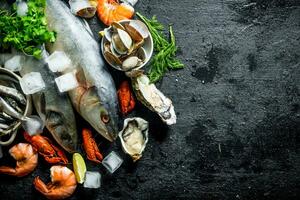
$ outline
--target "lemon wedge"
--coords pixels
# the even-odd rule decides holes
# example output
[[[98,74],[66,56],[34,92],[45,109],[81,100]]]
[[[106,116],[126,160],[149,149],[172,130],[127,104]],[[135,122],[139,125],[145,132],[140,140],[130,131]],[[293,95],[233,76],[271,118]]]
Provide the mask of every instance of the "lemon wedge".
[[[85,179],[86,169],[86,165],[84,160],[82,156],[78,153],[74,153],[73,156],[73,166],[75,174],[76,179],[78,183],[82,184],[83,183]]]

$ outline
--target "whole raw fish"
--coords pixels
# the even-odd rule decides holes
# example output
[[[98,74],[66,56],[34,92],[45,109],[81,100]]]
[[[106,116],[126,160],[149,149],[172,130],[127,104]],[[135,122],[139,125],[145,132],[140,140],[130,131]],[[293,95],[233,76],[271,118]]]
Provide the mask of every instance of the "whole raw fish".
[[[57,38],[55,44],[48,44],[47,49],[50,53],[58,50],[60,51],[64,51],[66,54],[72,61],[73,66],[77,68],[77,76],[80,80],[80,87],[70,92],[69,93],[74,106],[84,119],[85,119],[103,136],[110,141],[113,141],[117,136],[116,123],[118,120],[118,103],[115,85],[111,76],[107,70],[104,62],[100,54],[100,49],[96,40],[95,40],[89,27],[85,22],[71,13],[69,8],[60,0],[47,0],[46,13],[47,22],[49,30],[54,30],[57,34]]]
[[[55,76],[49,69],[43,59],[39,60],[32,57],[26,57],[25,61],[22,66],[21,75],[23,75],[32,72],[37,72],[41,73],[43,79],[46,85],[46,89],[32,95],[33,102],[37,111],[39,115],[45,122],[47,128],[54,138],[66,151],[70,152],[74,152],[77,147],[77,143],[78,139],[77,134],[76,123],[74,114],[71,103],[67,94],[61,94],[58,90],[54,82]]]

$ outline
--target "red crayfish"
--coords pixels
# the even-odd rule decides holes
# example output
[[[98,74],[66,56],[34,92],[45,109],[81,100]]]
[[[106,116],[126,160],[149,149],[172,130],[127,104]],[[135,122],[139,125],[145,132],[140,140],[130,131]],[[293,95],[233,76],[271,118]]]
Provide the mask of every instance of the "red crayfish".
[[[60,163],[67,164],[68,162],[68,160],[63,151],[61,150],[57,147],[53,145],[49,138],[39,135],[30,136],[27,132],[24,132],[24,136],[25,140],[32,144],[33,148],[41,155],[43,156],[48,163],[55,164]]]
[[[83,146],[86,153],[88,159],[97,163],[101,163],[101,162],[103,159],[103,157],[99,150],[99,149],[93,137],[92,138],[92,133],[91,131],[87,129],[83,129],[82,132],[83,142]]]
[[[125,82],[122,82],[119,89],[117,93],[118,95],[120,106],[121,111],[123,115],[125,115],[132,111],[134,109],[135,105],[135,101],[132,93],[130,89],[128,81],[123,81]]]

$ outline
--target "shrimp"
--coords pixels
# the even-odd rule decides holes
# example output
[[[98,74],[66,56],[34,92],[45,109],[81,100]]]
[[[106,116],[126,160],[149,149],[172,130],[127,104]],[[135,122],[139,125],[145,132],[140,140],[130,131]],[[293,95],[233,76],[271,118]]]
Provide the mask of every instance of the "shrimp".
[[[74,172],[72,171],[68,168],[64,166],[60,166],[56,165],[57,166],[52,166],[50,169],[51,178],[51,182],[46,185],[42,180],[38,177],[35,178],[33,183],[36,189],[44,195],[49,199],[64,199],[70,197],[74,192],[77,186],[77,184]]]
[[[38,155],[37,153],[30,144],[26,143],[20,143],[18,144],[13,146],[9,151],[10,155],[17,161],[16,163],[16,167],[14,168],[6,166],[1,166],[0,169],[0,173],[6,174],[14,176],[21,177],[25,176],[32,172],[36,167],[38,162]]]
[[[97,11],[99,19],[104,23],[104,24],[109,25],[113,22],[118,22],[116,21],[124,20],[132,18],[132,17],[134,13],[134,8],[131,6],[127,4],[122,3],[120,4],[118,0],[98,0],[98,4]]]

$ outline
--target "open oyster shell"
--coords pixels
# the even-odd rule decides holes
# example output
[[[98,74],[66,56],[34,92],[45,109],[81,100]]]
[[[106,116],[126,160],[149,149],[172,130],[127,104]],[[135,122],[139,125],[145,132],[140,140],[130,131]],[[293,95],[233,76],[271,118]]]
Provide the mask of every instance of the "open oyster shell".
[[[176,123],[176,117],[177,119],[174,109],[174,107],[171,100],[165,96],[162,92],[158,90],[154,84],[149,82],[151,81],[149,79],[146,75],[142,74],[137,74],[136,76],[130,77],[132,78],[132,82],[133,88],[138,100],[140,101],[147,107],[151,110],[157,113],[160,117],[167,125],[171,125]]]
[[[129,154],[132,158],[134,162],[140,159],[148,141],[148,122],[141,118],[136,117],[134,118],[128,118],[124,120],[124,125],[123,129],[119,132],[119,137],[121,141],[122,147],[125,153]]]

